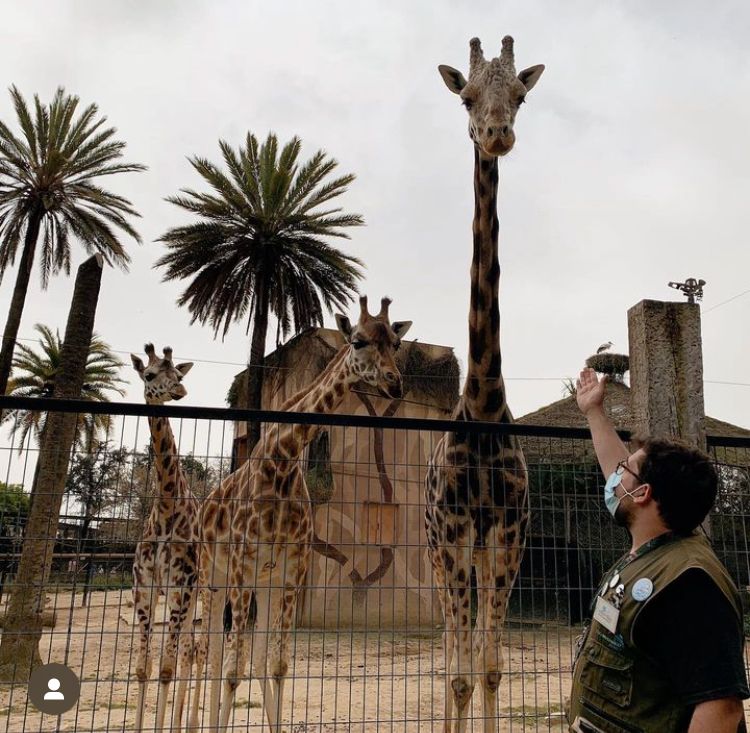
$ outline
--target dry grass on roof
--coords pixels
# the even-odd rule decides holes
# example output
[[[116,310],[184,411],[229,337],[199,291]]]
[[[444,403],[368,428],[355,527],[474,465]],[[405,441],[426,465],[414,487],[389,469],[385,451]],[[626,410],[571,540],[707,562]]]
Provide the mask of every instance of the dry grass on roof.
[[[424,401],[448,412],[456,405],[459,393],[459,365],[452,350],[441,350],[445,352],[435,356],[431,355],[432,347],[412,341],[404,341],[402,346],[396,354],[396,361],[404,380],[404,391],[409,399]],[[309,382],[322,372],[338,350],[323,336],[324,329],[310,329],[298,335],[266,357],[264,367],[266,380],[273,380],[271,390],[274,394],[290,373],[297,375],[301,371],[305,372],[303,382]],[[235,376],[226,401],[233,407],[245,405],[247,383],[246,370]]]
[[[522,438],[522,445],[529,459],[551,462],[577,463],[595,459],[591,442],[582,440],[539,438]],[[569,396],[517,419],[518,424],[578,428],[588,428],[587,421],[578,408],[575,396]],[[630,387],[620,382],[609,382],[605,395],[605,409],[617,428],[623,430],[632,430],[632,416],[630,402]],[[750,430],[707,416],[705,420],[706,435],[728,437],[750,437]],[[734,448],[717,448],[716,455],[720,461],[740,466],[750,466],[750,449]]]

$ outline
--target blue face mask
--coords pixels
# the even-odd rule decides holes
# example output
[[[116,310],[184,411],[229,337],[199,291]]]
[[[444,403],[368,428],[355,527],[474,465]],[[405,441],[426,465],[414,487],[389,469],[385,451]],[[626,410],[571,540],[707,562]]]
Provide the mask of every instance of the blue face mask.
[[[619,474],[615,471],[610,474],[604,487],[604,498],[605,504],[610,514],[615,517],[616,511],[622,498],[617,497],[615,493],[616,486],[619,486],[622,480],[622,474]]]
[[[605,504],[612,517],[615,517],[617,509],[624,496],[630,496],[632,499],[634,494],[624,489],[623,497],[616,497],[615,490],[621,483],[623,478],[624,472],[615,471],[610,474],[604,487],[604,498]]]

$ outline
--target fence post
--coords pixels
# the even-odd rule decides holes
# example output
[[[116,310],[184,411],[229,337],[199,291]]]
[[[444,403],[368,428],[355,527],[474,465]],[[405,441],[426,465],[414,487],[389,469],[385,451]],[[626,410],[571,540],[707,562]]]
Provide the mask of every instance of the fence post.
[[[628,310],[629,350],[633,429],[654,437],[677,437],[702,450],[706,449],[700,309],[698,304],[643,300]]]
[[[81,606],[86,607],[89,592],[93,581],[94,571],[94,560],[93,555],[89,555],[89,561],[86,570]]]

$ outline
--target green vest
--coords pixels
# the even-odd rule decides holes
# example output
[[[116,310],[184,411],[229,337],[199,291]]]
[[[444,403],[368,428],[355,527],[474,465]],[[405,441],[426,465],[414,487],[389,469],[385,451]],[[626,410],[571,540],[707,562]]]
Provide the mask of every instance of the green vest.
[[[620,607],[615,633],[611,633],[603,624],[593,619],[583,639],[575,665],[568,717],[570,731],[614,733],[676,733],[687,730],[691,708],[686,708],[671,693],[663,672],[634,642],[634,632],[639,616],[653,599],[684,572],[692,568],[700,568],[708,574],[731,603],[741,624],[741,604],[738,592],[727,571],[715,555],[706,539],[695,534],[684,539],[665,535],[647,544],[632,561],[628,561],[626,556],[607,573],[597,595]]]

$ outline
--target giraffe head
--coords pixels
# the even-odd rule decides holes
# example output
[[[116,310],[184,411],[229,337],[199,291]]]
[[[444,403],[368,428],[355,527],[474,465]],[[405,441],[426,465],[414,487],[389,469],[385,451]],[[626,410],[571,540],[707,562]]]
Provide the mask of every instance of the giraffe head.
[[[157,357],[153,344],[148,343],[144,348],[148,358],[148,363],[145,367],[139,356],[131,354],[131,359],[134,367],[145,385],[145,399],[147,404],[160,404],[172,400],[182,399],[187,393],[186,389],[180,382],[193,366],[192,362],[183,363],[175,365],[172,360],[172,347],[165,347],[163,351],[164,357],[161,359]]]
[[[535,65],[516,74],[514,61],[513,38],[506,35],[502,41],[501,55],[488,61],[484,57],[479,38],[473,38],[470,42],[470,66],[468,82],[458,70],[442,64],[438,69],[445,83],[452,92],[459,94],[469,114],[469,135],[476,146],[487,155],[495,157],[505,155],[513,148],[515,141],[514,125],[516,114],[526,95],[534,86],[544,70],[544,65]]]
[[[380,311],[375,317],[368,312],[367,296],[361,296],[360,301],[360,317],[353,327],[348,317],[339,314],[335,316],[338,328],[349,344],[347,359],[353,373],[364,382],[376,387],[384,396],[394,399],[402,398],[402,378],[395,361],[395,354],[403,337],[412,325],[411,321],[390,322],[388,312],[391,301],[387,298],[382,298]]]

